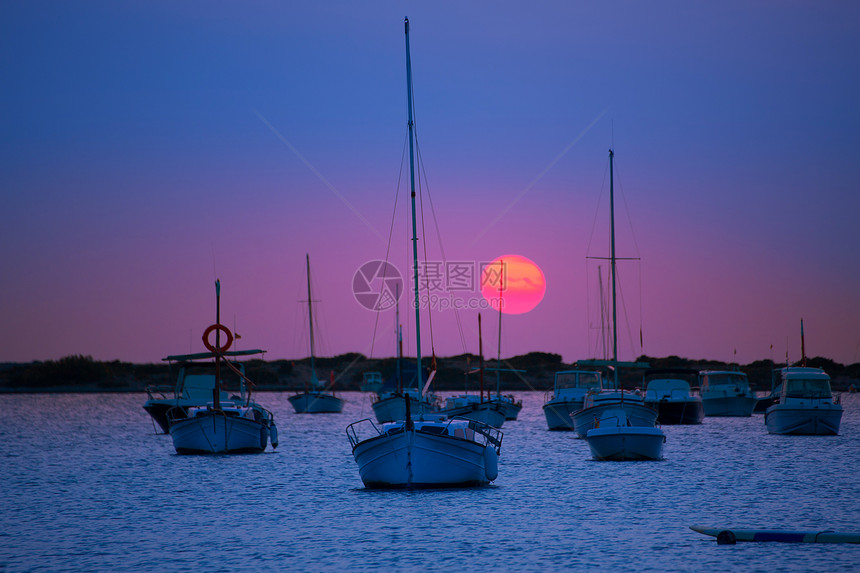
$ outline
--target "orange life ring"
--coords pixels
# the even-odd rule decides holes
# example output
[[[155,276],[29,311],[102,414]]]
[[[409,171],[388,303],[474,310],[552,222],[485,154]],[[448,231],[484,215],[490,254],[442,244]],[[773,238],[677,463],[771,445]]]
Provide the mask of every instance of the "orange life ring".
[[[217,353],[222,353],[228,350],[232,344],[233,340],[233,336],[230,330],[225,326],[221,324],[212,324],[203,332],[203,341],[205,346],[210,352]],[[209,336],[214,330],[218,330],[222,332],[226,335],[226,341],[219,349],[209,342]]]

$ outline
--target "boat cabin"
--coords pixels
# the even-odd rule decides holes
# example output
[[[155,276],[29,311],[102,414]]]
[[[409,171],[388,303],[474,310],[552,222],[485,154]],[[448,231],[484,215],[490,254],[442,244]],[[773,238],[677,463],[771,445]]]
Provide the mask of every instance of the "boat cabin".
[[[701,389],[703,394],[718,387],[731,387],[737,392],[749,392],[750,388],[748,378],[745,373],[738,371],[702,371],[699,376]]]
[[[690,397],[691,389],[690,385],[687,381],[678,379],[653,379],[648,382],[646,389],[645,399],[651,401],[666,400],[670,400],[674,399],[678,400]]]
[[[568,393],[576,393],[581,395],[584,391],[593,390],[598,391],[602,389],[602,377],[600,372],[596,371],[572,370],[574,371],[563,371],[555,373],[554,389],[554,393],[556,397],[562,396]],[[577,392],[572,392],[576,390],[580,390]]]
[[[832,399],[832,395],[829,376],[822,370],[815,368],[791,367],[778,370],[782,386],[778,397],[781,402],[787,399],[811,399],[828,400]]]

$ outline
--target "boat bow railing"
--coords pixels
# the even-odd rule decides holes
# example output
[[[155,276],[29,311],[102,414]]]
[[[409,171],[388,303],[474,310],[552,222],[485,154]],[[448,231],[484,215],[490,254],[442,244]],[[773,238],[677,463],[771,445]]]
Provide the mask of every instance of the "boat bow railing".
[[[503,439],[503,434],[501,430],[482,422],[461,418],[452,418],[444,426],[434,425],[437,433],[469,440],[483,446],[491,446],[499,455]],[[399,425],[385,432],[381,429],[369,418],[365,418],[347,426],[345,430],[347,436],[353,449],[361,442],[386,434],[392,434],[404,432],[404,425]],[[418,431],[429,431],[425,428],[419,427]],[[461,423],[466,421],[466,426],[462,428]],[[455,421],[457,427],[451,428]]]
[[[383,434],[382,430],[369,418],[365,418],[347,426],[345,430],[352,447],[354,449],[358,443]]]

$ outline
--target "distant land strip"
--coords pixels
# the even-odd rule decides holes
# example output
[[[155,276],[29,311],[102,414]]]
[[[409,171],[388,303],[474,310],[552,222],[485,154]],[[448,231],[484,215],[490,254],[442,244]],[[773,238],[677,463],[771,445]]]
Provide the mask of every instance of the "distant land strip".
[[[0,393],[144,392],[150,386],[174,386],[178,371],[177,365],[159,364],[137,364],[118,361],[96,361],[91,356],[73,355],[54,361],[41,361],[25,363],[0,363]],[[501,391],[552,391],[554,372],[576,368],[576,364],[564,364],[559,354],[532,352],[502,360],[501,369],[520,370],[525,372],[502,372],[499,376]],[[319,380],[333,381],[332,388],[336,391],[359,391],[365,372],[378,371],[386,378],[394,375],[397,362],[396,358],[369,358],[352,352],[333,357],[314,359]],[[246,373],[258,391],[297,391],[305,388],[310,379],[310,358],[294,360],[249,360],[245,362]],[[770,360],[760,360],[744,365],[702,359],[694,360],[673,356],[658,358],[643,355],[637,358],[636,362],[646,362],[653,368],[725,369],[746,372],[754,391],[767,391],[771,390],[771,371],[776,365]],[[480,359],[471,353],[438,359],[434,388],[439,391],[479,391],[479,380],[476,371]],[[807,366],[821,368],[831,376],[833,391],[846,391],[852,386],[860,389],[860,363],[843,365],[821,356],[807,360]],[[641,387],[643,370],[621,369],[621,385],[629,389]],[[486,370],[484,376],[484,388],[496,390],[497,372]],[[496,359],[484,360],[487,369],[496,367]],[[414,359],[404,358],[404,363],[414,363]],[[429,360],[424,360],[425,367],[429,367]]]

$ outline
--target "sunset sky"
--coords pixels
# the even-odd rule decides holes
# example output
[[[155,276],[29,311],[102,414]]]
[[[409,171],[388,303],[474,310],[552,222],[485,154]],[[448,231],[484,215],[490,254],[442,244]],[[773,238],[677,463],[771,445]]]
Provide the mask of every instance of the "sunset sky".
[[[399,195],[388,260],[409,276],[408,205],[404,15],[410,19],[416,121],[421,157],[427,259],[476,269],[502,255],[520,255],[536,263],[545,277],[545,296],[532,311],[503,317],[502,356],[541,351],[561,354],[566,362],[600,355],[598,264],[604,282],[608,254],[608,149],[615,151],[617,247],[620,262],[619,359],[671,355],[741,362],[800,359],[800,319],[804,320],[807,353],[848,364],[860,359],[860,3],[797,1],[745,2],[234,2],[3,2],[0,6],[0,180],[4,218],[0,230],[0,362],[56,359],[78,353],[109,361],[155,362],[170,354],[202,351],[201,332],[215,320],[214,280],[221,279],[223,323],[241,333],[240,348],[263,347],[269,360],[307,356],[305,253],[311,259],[319,355],[359,352],[377,357],[394,355],[394,310],[369,311],[353,297],[354,274],[367,261],[385,259],[399,181]],[[433,345],[438,356],[476,352],[480,284],[441,283],[437,295],[464,300],[469,308],[433,312]],[[482,309],[485,355],[495,357],[498,315]],[[407,352],[414,355],[414,319],[405,300],[400,306]],[[422,354],[431,354],[429,321],[422,315]]]

